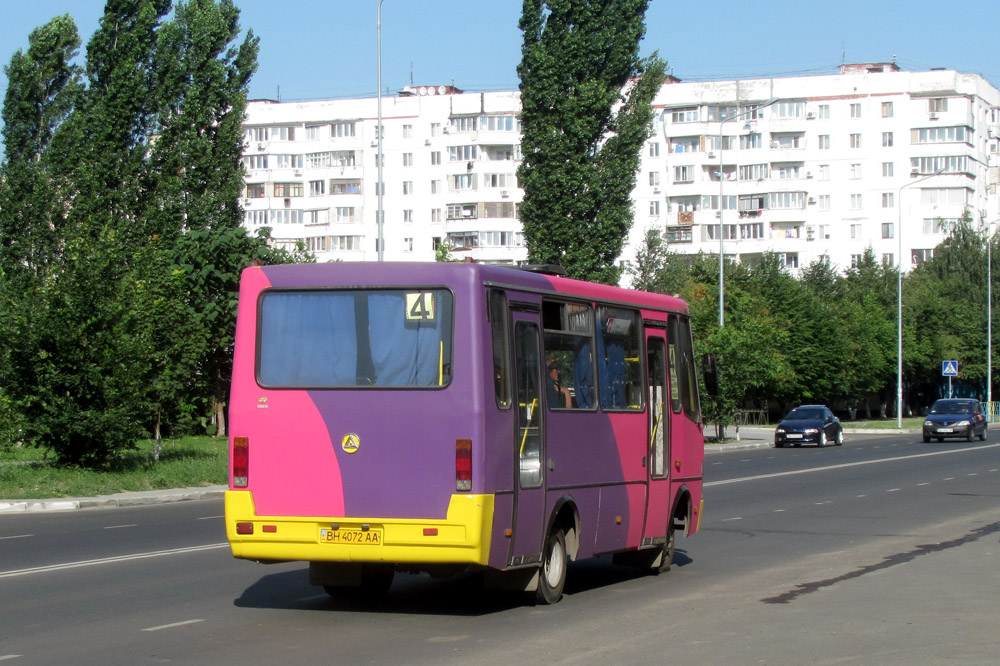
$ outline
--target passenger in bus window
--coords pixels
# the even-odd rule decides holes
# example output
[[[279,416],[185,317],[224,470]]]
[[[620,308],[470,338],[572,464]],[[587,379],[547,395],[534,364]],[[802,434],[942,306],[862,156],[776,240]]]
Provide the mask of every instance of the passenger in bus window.
[[[550,407],[561,408],[567,408],[572,406],[572,399],[570,390],[560,384],[560,371],[558,365],[552,357],[547,359],[548,376],[547,387],[547,396]]]

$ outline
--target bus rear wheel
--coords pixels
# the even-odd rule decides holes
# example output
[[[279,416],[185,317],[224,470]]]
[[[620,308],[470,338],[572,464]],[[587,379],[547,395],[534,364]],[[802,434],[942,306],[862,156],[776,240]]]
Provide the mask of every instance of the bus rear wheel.
[[[553,604],[559,601],[562,595],[567,573],[567,564],[568,560],[565,531],[557,526],[549,535],[545,542],[543,551],[542,566],[539,572],[539,580],[536,593],[537,601],[544,604]]]

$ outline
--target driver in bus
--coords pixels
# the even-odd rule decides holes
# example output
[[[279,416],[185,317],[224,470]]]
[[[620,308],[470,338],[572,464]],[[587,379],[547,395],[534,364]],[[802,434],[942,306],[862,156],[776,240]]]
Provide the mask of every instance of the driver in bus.
[[[547,397],[550,407],[564,408],[568,408],[572,406],[572,397],[569,389],[561,385],[560,380],[560,371],[558,365],[552,357],[547,358],[548,377],[547,384]]]

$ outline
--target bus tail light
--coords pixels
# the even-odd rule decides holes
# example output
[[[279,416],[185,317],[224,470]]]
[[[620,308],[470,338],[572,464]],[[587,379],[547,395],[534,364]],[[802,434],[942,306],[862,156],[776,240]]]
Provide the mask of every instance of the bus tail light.
[[[471,439],[456,439],[456,490],[460,492],[468,492],[472,490],[472,446]]]
[[[232,461],[233,487],[237,487],[244,488],[248,486],[249,446],[248,437],[233,437]]]

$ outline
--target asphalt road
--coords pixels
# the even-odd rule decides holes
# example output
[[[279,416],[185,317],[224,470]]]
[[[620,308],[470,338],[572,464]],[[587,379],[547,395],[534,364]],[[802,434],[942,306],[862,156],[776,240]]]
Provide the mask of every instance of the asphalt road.
[[[918,435],[851,435],[844,447],[734,450],[709,453],[706,462],[706,513],[700,534],[680,541],[676,564],[668,574],[649,578],[615,566],[606,558],[571,564],[565,599],[551,608],[525,605],[519,597],[483,593],[473,577],[433,580],[423,576],[398,576],[388,599],[362,607],[331,599],[308,583],[305,566],[297,563],[264,566],[233,559],[224,543],[221,501],[207,500],[128,508],[0,515],[0,660],[14,664],[546,664],[723,664],[1000,664],[1000,443],[921,443]]]

